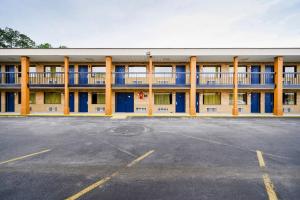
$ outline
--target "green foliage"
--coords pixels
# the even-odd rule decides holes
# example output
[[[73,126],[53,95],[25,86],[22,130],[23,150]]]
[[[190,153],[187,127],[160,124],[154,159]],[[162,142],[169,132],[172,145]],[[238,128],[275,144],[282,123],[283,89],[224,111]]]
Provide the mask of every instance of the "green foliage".
[[[53,48],[51,44],[47,43],[42,43],[38,45],[29,37],[27,35],[23,34],[18,31],[11,28],[6,27],[5,29],[0,28],[0,48]],[[68,48],[65,46],[61,45],[57,48]]]
[[[45,49],[48,48],[52,48],[51,44],[47,43],[41,43],[43,44],[39,44],[37,47],[37,48],[41,48]]]

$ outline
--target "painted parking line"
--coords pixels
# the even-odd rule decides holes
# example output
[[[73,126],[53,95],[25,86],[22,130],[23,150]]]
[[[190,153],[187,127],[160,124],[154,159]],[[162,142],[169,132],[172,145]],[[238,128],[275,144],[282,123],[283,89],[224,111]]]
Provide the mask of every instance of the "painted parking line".
[[[11,160],[8,160],[0,162],[0,166],[2,164],[4,164],[20,160],[31,157],[45,153],[51,151],[51,149],[47,149],[42,151],[41,151],[26,155],[10,159]]]
[[[259,166],[262,168],[266,167],[265,166],[265,164],[262,153],[261,151],[257,150],[256,153],[257,153],[257,157],[259,162]]]
[[[278,200],[277,194],[276,194],[274,185],[271,180],[271,179],[267,173],[265,171],[263,175],[264,176],[262,176],[266,191],[268,195],[269,200]],[[263,152],[258,150],[257,151],[257,158],[259,163],[259,167],[263,170],[265,169],[265,162],[263,156]]]
[[[94,183],[77,193],[65,199],[68,200],[75,200],[98,187],[102,187],[103,185],[109,181],[114,177],[118,175],[119,175],[119,171],[117,171],[115,172],[109,176],[106,177]],[[139,157],[128,164],[127,163],[126,168],[129,168],[137,164],[137,163],[141,161],[152,154],[153,152],[154,154],[154,150],[151,150],[147,152]]]

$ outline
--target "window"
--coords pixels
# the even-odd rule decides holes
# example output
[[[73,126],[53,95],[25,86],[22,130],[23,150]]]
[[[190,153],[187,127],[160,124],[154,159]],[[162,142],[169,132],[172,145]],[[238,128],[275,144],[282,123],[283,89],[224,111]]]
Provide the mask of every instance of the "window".
[[[296,67],[294,66],[284,66],[284,72],[292,73],[296,72]]]
[[[221,103],[221,93],[204,93],[203,96],[203,104],[206,105],[220,105]]]
[[[144,66],[129,66],[129,77],[131,78],[140,77],[145,78],[146,76],[146,67]]]
[[[36,93],[30,93],[30,104],[36,104]]]
[[[157,105],[171,105],[172,103],[172,93],[161,93],[159,94],[154,94],[154,104]]]
[[[247,66],[238,66],[238,73],[246,73],[247,71]],[[229,72],[233,73],[234,71],[234,67],[232,66],[229,67]]]
[[[283,93],[283,104],[286,105],[296,105],[297,100],[296,99],[297,96],[296,93]]]
[[[44,95],[44,104],[61,104],[61,94],[58,92],[45,92]]]
[[[30,104],[35,104],[36,102],[36,97],[35,93],[30,93]],[[21,92],[18,92],[18,104],[21,104]]]
[[[92,104],[105,104],[105,94],[103,93],[92,93]]]
[[[106,68],[103,66],[92,66],[92,72],[91,76],[94,77],[96,76],[96,72],[98,75],[104,74],[106,72]]]
[[[283,77],[292,78],[293,77],[292,73],[294,73],[298,70],[296,70],[296,66],[284,66],[283,70],[284,72]],[[296,76],[298,75],[294,74],[294,78],[298,77]],[[287,73],[289,74],[284,74]]]
[[[155,66],[154,70],[155,74],[155,77],[172,77],[172,66]]]
[[[245,93],[238,93],[238,105],[246,105],[247,103],[247,94]],[[233,94],[231,94],[233,93],[229,94],[229,105],[233,105]]]
[[[220,73],[221,71],[221,70],[220,66],[203,66],[202,72],[203,71],[205,73]]]
[[[203,76],[205,78],[215,78],[220,77],[221,67],[219,66],[203,66],[202,72],[204,73]]]
[[[45,66],[44,69],[45,73],[46,71],[45,77],[55,77],[55,73],[59,73],[62,72],[62,67],[58,66]]]
[[[30,66],[29,68],[29,72],[34,72],[35,74],[36,71],[36,67],[34,66]]]

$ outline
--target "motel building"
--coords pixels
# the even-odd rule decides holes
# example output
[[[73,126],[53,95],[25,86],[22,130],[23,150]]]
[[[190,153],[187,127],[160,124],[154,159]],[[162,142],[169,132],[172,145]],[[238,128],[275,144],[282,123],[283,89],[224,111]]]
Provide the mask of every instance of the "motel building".
[[[300,48],[180,48],[71,48],[67,49],[0,49],[0,96],[1,114],[18,114],[22,115],[49,114],[71,115],[87,114],[112,115],[116,113],[128,113],[153,116],[158,115],[184,115],[188,116],[223,115],[273,115],[277,116],[300,115]]]

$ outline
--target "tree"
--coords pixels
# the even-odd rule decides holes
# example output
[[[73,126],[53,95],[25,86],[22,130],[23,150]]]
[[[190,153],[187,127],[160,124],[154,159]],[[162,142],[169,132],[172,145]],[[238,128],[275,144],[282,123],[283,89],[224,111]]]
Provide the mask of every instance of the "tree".
[[[38,45],[29,37],[27,35],[23,34],[18,31],[11,28],[6,27],[5,29],[1,29],[0,27],[0,48],[45,48],[53,48],[51,44],[49,43],[42,43]],[[67,48],[67,46],[61,45],[57,48]]]
[[[14,30],[11,28],[6,27],[5,29],[1,29],[0,27],[0,47],[3,48],[34,48],[35,46],[35,42],[29,38],[29,37],[24,34],[22,34],[18,31]]]
[[[39,48],[45,49],[48,48],[52,48],[51,44],[47,43],[43,43],[41,44],[40,44],[36,47]]]

